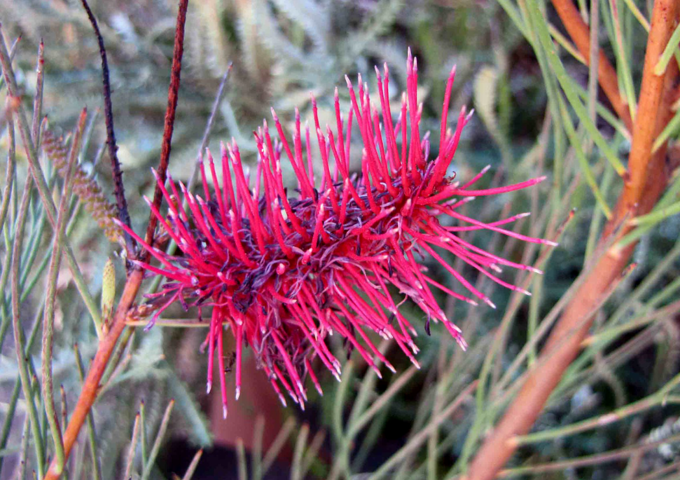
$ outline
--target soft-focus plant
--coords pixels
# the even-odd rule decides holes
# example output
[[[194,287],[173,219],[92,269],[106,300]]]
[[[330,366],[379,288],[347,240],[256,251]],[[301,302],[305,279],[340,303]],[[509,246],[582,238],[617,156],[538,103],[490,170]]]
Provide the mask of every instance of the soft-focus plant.
[[[96,37],[78,3],[0,1],[3,114],[0,115],[3,173],[0,199],[0,393],[3,403],[0,474],[3,478],[154,478],[165,471],[164,438],[183,436],[202,447],[212,444],[209,425],[200,407],[205,356],[196,355],[205,338],[223,335],[222,319],[239,339],[234,311],[211,323],[158,307],[172,299],[205,302],[206,313],[220,286],[197,277],[200,294],[186,272],[202,272],[197,262],[209,254],[208,270],[222,253],[231,261],[225,290],[254,280],[276,287],[264,303],[283,312],[282,327],[310,319],[341,334],[329,339],[322,355],[336,373],[341,363],[341,383],[319,372],[318,384],[327,394],[310,397],[304,415],[293,408],[283,426],[258,416],[248,454],[242,441],[235,448],[239,477],[262,478],[281,466],[274,459],[290,445],[292,478],[493,478],[493,476],[673,478],[679,469],[677,416],[672,407],[678,403],[678,27],[676,2],[542,0],[450,3],[384,0],[375,2],[263,1],[192,2],[184,29],[174,27],[175,5],[110,2],[93,5],[109,57],[119,155],[132,222],[120,217],[121,191],[99,108],[102,103]],[[435,174],[426,167],[446,158],[453,134],[443,128],[439,111],[446,97],[455,110],[474,105],[478,115],[458,120],[467,124],[442,183],[420,198],[447,192],[496,192],[392,233],[393,218],[414,220],[392,203],[407,201],[394,152],[433,152],[413,159],[410,181]],[[333,243],[359,230],[343,258],[354,258],[332,274],[315,275],[336,294],[360,290],[368,293],[343,297],[339,302],[357,324],[343,334],[338,310],[329,320],[289,303],[299,298],[313,309],[317,289],[290,295],[291,269],[284,262],[307,260],[310,269]],[[305,389],[296,384],[312,361],[309,353],[292,348],[305,342],[322,349],[311,331],[309,337],[280,345],[272,337],[265,355],[299,401]],[[333,90],[346,70],[368,79],[375,63],[393,66],[391,92],[375,81],[360,82],[355,107],[351,95]],[[247,280],[235,263],[259,262],[260,234],[277,255],[269,273]],[[389,266],[381,255],[422,248],[423,255],[396,273],[408,275],[388,288]],[[232,171],[237,181],[243,252],[238,251],[224,174]],[[241,149],[225,148],[227,169],[203,155],[208,144],[234,136]],[[265,127],[253,139],[243,132],[255,130],[273,103],[280,117],[274,120],[279,140],[270,139]],[[398,339],[412,356],[407,336],[418,336],[420,371],[391,345]],[[466,292],[459,282],[499,307],[494,310],[452,300]],[[455,320],[469,346],[464,353],[447,332],[450,322],[426,322],[431,318]],[[402,58],[409,44],[419,56],[419,89]],[[414,290],[422,277],[433,287],[426,298],[417,291],[407,301],[396,291]],[[508,286],[508,291],[478,269],[526,265],[531,267],[492,273]],[[544,176],[549,180],[520,192],[504,193],[506,187]],[[475,229],[452,231],[460,226],[446,216],[478,220]],[[521,241],[525,236],[561,243],[559,249]],[[407,89],[405,128],[401,128],[399,92]],[[370,366],[390,363],[397,372],[383,377]],[[201,474],[198,450],[184,477]],[[446,76],[458,64],[456,84],[449,96]],[[263,432],[281,429],[268,451]],[[163,275],[147,282],[136,265]],[[514,218],[514,223],[489,229],[476,227]],[[340,336],[357,340],[349,356]],[[317,144],[310,163],[305,156],[307,143]],[[249,336],[244,355],[263,337]],[[381,236],[396,239],[376,253]],[[170,81],[172,104],[163,123]],[[166,171],[186,185],[166,183]],[[386,340],[370,331],[393,329]],[[535,211],[530,223],[515,212]],[[137,331],[155,317],[155,328]],[[374,115],[369,96],[383,111]],[[336,126],[336,103],[344,113]],[[308,119],[310,143],[301,125]],[[141,197],[151,198],[151,216]],[[158,182],[146,167],[157,166]],[[233,60],[228,88],[224,76]],[[140,225],[148,232],[133,239]]]

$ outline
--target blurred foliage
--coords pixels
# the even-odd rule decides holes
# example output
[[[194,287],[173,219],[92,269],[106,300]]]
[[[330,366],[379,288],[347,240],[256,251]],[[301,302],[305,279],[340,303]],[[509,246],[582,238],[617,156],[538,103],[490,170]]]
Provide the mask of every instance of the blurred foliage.
[[[296,106],[304,119],[310,116],[309,92],[318,98],[322,123],[329,121],[335,85],[346,104],[343,74],[359,75],[374,88],[373,65],[389,63],[396,102],[405,82],[405,50],[410,46],[419,58],[423,125],[436,133],[446,78],[453,63],[459,66],[452,101],[454,111],[465,103],[479,112],[467,127],[453,165],[460,178],[469,178],[489,163],[496,183],[513,183],[547,171],[551,181],[527,193],[470,204],[481,221],[532,210],[532,221],[520,222],[519,230],[537,235],[553,235],[572,207],[579,209],[540,278],[514,277],[533,286],[534,298],[525,302],[480,278],[477,287],[491,295],[499,310],[473,309],[438,298],[462,328],[472,348],[463,355],[440,328],[419,338],[421,371],[417,372],[396,354],[389,357],[401,373],[378,379],[358,363],[348,362],[341,385],[323,378],[326,395],[304,414],[289,408],[286,414],[311,424],[312,431],[285,424],[281,433],[294,451],[292,466],[294,476],[310,472],[321,479],[344,471],[367,472],[395,466],[398,478],[425,478],[427,473],[458,473],[511,394],[513,383],[526,368],[525,362],[510,370],[520,351],[532,363],[536,350],[527,343],[593,256],[592,241],[599,232],[603,215],[576,161],[574,147],[561,129],[565,119],[549,110],[548,80],[530,44],[503,8],[494,1],[448,0],[208,0],[191,3],[171,169],[175,179],[189,179],[217,88],[230,61],[234,65],[210,140],[212,150],[233,136],[254,161],[251,133],[274,106],[281,119],[292,123]],[[675,216],[655,225],[643,238],[635,254],[640,266],[611,295],[592,334],[610,340],[592,344],[564,379],[534,431],[550,431],[646,398],[676,376],[680,363],[678,308],[662,310],[677,299],[680,221]],[[94,413],[95,446],[103,478],[119,478],[131,459],[131,471],[162,478],[149,456],[170,397],[175,400],[169,434],[206,447],[213,437],[205,412],[203,376],[205,356],[198,353],[204,335],[201,329],[157,329],[131,332],[117,367],[108,374]],[[108,48],[119,151],[134,226],[139,229],[149,213],[140,195],[152,192],[153,178],[148,168],[157,164],[169,78],[176,4],[168,0],[91,2]],[[57,133],[70,132],[83,106],[93,113],[102,106],[100,66],[96,42],[79,1],[0,0],[0,17],[8,43],[21,36],[14,66],[28,108],[35,92],[37,43],[45,39],[44,110]],[[17,206],[27,169],[25,155],[18,145],[16,177],[2,247],[0,392],[6,429],[0,451],[3,478],[11,478],[21,456],[34,466],[26,428],[24,399],[19,400],[15,347],[10,338],[9,254],[16,231]],[[653,409],[609,426],[523,446],[510,467],[563,460],[677,435],[677,414],[653,397]],[[77,343],[86,369],[98,343],[91,321],[65,266],[59,275],[54,364],[55,385],[64,385],[66,405],[72,407],[81,389],[73,346]],[[44,276],[52,234],[39,197],[31,193],[22,259],[24,300],[21,312],[25,336],[40,323]],[[92,294],[99,295],[107,259],[119,253],[75,200],[69,238]],[[113,197],[107,162],[99,161],[105,134],[101,115],[94,115],[79,159],[81,171],[98,181],[109,198]],[[621,12],[630,77],[638,84],[646,37],[622,1],[615,1]],[[620,187],[604,157],[577,122],[578,138],[585,146],[605,201],[612,206]],[[474,234],[475,243],[517,261],[533,262],[539,252],[488,232]],[[563,471],[551,478],[612,478],[625,465],[620,462]],[[648,450],[641,458],[641,473],[678,461],[677,446]],[[600,113],[596,127],[622,159],[630,147],[628,139]],[[89,478],[90,447],[83,434],[69,465],[69,478]],[[563,63],[575,86],[587,91],[588,70],[561,48]],[[238,448],[238,462],[255,478],[274,463],[270,455],[248,457]],[[485,371],[492,380],[484,396],[473,401],[458,395]],[[611,13],[603,0],[602,48],[613,58]],[[3,121],[1,154],[4,173],[10,145],[7,123]],[[43,154],[43,158],[56,197],[62,182]],[[37,366],[41,348],[35,341],[30,357]],[[124,280],[122,262],[116,258],[118,284]],[[451,258],[454,265],[469,276],[475,273]],[[445,271],[434,274],[456,289]],[[501,331],[501,349],[490,349]],[[332,441],[316,435],[328,429]],[[405,316],[417,315],[405,304]],[[549,13],[545,22],[560,22]],[[135,419],[143,399],[143,415]],[[579,120],[569,109],[570,122]],[[645,13],[647,4],[635,2]]]

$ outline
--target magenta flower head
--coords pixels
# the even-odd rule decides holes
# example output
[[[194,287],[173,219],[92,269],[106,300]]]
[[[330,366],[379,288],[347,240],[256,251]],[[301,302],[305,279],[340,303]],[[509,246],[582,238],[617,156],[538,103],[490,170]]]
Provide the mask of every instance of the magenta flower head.
[[[144,270],[167,279],[161,291],[149,297],[156,311],[149,325],[171,304],[212,308],[207,344],[209,352],[208,391],[212,384],[213,361],[217,347],[225,417],[226,397],[223,338],[226,325],[236,339],[235,366],[236,398],[240,393],[241,361],[244,347],[249,346],[285,406],[280,386],[304,409],[306,376],[322,392],[311,363],[316,357],[339,380],[341,365],[325,343],[328,335],[338,334],[380,375],[375,359],[382,361],[392,372],[394,368],[372,343],[367,332],[372,330],[385,339],[393,339],[416,366],[416,330],[398,309],[409,298],[422,309],[429,334],[429,321],[441,322],[462,348],[467,348],[459,328],[448,319],[434,298],[432,287],[474,305],[475,299],[494,305],[437,252],[448,251],[504,287],[520,290],[489,273],[501,265],[536,271],[531,267],[505,260],[459,238],[458,232],[486,229],[533,243],[555,244],[551,241],[527,237],[502,228],[524,214],[491,223],[483,223],[460,213],[459,207],[475,197],[505,193],[535,185],[544,177],[509,186],[482,190],[472,188],[487,169],[462,184],[446,174],[470,114],[460,111],[455,133],[447,129],[447,115],[455,68],[450,73],[443,105],[438,156],[430,160],[428,136],[419,131],[422,109],[417,98],[417,62],[409,52],[407,64],[407,90],[402,96],[401,110],[395,121],[390,105],[388,68],[382,75],[376,67],[379,112],[359,76],[358,92],[347,78],[351,106],[345,123],[335,91],[335,129],[320,126],[315,102],[313,98],[314,129],[302,131],[297,111],[292,143],[287,138],[273,109],[272,113],[279,140],[272,140],[266,120],[255,134],[259,156],[255,178],[245,173],[237,144],[222,145],[220,179],[209,151],[207,166],[201,163],[203,197],[194,194],[170,179],[168,187],[159,183],[169,207],[167,215],[151,207],[166,235],[177,243],[181,252],[174,257],[159,251],[121,224],[159,263],[139,263]],[[426,275],[418,260],[430,255],[470,292],[471,298],[460,295]],[[361,173],[350,172],[350,150],[353,119],[362,135]],[[295,195],[284,187],[281,162],[284,155],[293,167],[298,183]],[[322,171],[315,173],[313,155],[320,154]],[[452,227],[439,221],[442,217],[454,219]],[[313,153],[311,145],[314,135],[319,149]],[[390,287],[399,293],[396,299]]]

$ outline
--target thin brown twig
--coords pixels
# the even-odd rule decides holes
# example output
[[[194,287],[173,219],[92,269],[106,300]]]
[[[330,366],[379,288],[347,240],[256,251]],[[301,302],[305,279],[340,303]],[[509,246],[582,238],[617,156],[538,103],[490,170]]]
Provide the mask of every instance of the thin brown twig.
[[[44,43],[42,39],[39,45],[38,56],[36,71],[36,95],[34,99],[34,106],[31,131],[32,139],[37,151],[40,151],[40,126],[42,113],[42,109],[44,86]]]
[[[542,354],[551,356],[550,360],[537,366],[528,377],[518,395],[492,433],[485,441],[470,466],[467,478],[477,480],[494,478],[516,449],[511,439],[528,431],[537,419],[550,395],[559,383],[565,371],[580,352],[580,345],[590,329],[592,320],[582,321],[608,287],[625,269],[635,245],[631,245],[621,250],[611,249],[600,259],[592,272],[571,301],[549,338]],[[600,243],[611,241],[611,235],[625,235],[631,229],[627,224],[622,226],[622,220],[628,215],[640,215],[650,211],[664,189],[668,178],[665,171],[666,145],[653,154],[652,147],[654,139],[672,117],[671,105],[678,69],[676,64],[669,68],[664,76],[656,76],[652,70],[666,45],[674,28],[676,4],[675,0],[657,0],[654,5],[651,28],[647,44],[638,112],[635,121],[628,173],[613,216],[604,229]],[[556,4],[571,3],[570,0],[553,0]],[[577,332],[564,341],[565,336],[572,331]],[[571,22],[582,22],[580,18]]]
[[[65,458],[68,459],[70,453],[77,440],[78,435],[100,391],[100,383],[120,336],[126,327],[129,313],[143,280],[143,271],[135,267],[129,275],[108,332],[100,342],[69,423],[63,437]],[[188,0],[180,0],[179,9],[177,19],[171,83],[169,92],[168,105],[161,157],[158,171],[162,173],[162,179],[164,180],[169,160],[170,145],[177,101],[177,92],[179,88],[181,64],[184,39],[184,30],[188,5]],[[55,480],[60,477],[55,458],[50,465],[44,480]],[[157,185],[153,203],[160,205],[160,192]],[[154,221],[154,227],[147,230],[147,238],[152,237],[156,226]]]
[[[97,38],[102,67],[104,108],[105,110],[105,120],[107,135],[107,144],[111,165],[114,187],[119,219],[127,226],[131,228],[131,224],[125,194],[120,163],[117,156],[117,148],[115,136],[113,112],[107,55],[104,41],[99,28],[98,23],[86,0],[80,0],[83,6]],[[136,244],[135,240],[126,232],[123,231],[128,258],[132,258],[135,254]]]
[[[175,33],[175,39],[171,72],[171,77],[168,95],[168,103],[166,112],[160,160],[157,172],[157,183],[154,190],[153,205],[156,209],[160,207],[162,200],[162,193],[160,184],[165,182],[171,149],[171,142],[173,133],[175,116],[178,99],[178,92],[180,84],[180,77],[184,44],[184,35],[187,9],[189,0],[180,0]],[[145,240],[148,245],[153,245],[155,228],[157,224],[157,218],[151,213],[146,232]],[[145,250],[142,257],[145,261],[149,254]]]
[[[638,477],[638,480],[658,480],[662,478],[662,476],[671,473],[678,473],[678,470],[680,470],[680,461],[677,461],[662,467],[642,477]],[[664,477],[667,478],[673,478],[671,477]]]

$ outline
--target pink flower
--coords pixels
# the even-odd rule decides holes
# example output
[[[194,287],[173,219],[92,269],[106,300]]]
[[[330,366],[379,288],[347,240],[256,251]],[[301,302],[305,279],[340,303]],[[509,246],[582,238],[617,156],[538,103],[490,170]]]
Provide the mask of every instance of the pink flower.
[[[424,311],[428,333],[430,321],[441,322],[463,349],[467,347],[460,330],[447,318],[432,294],[432,287],[474,305],[474,297],[492,306],[491,301],[436,253],[447,250],[494,281],[512,290],[519,290],[489,273],[500,265],[535,271],[532,267],[507,261],[461,239],[457,232],[487,229],[526,241],[555,245],[550,241],[527,237],[502,228],[524,214],[486,224],[460,214],[458,208],[475,197],[505,193],[535,185],[545,177],[501,188],[478,190],[472,188],[487,169],[461,185],[446,174],[470,114],[461,109],[455,133],[447,130],[447,116],[455,69],[451,70],[443,106],[439,155],[429,160],[430,141],[418,131],[422,109],[417,100],[417,62],[409,53],[407,87],[396,123],[389,105],[389,73],[385,65],[384,78],[376,67],[380,112],[375,109],[367,87],[359,78],[357,93],[347,78],[352,106],[344,123],[335,89],[336,130],[321,128],[313,98],[314,130],[301,131],[299,112],[296,116],[292,144],[286,137],[275,113],[271,114],[280,140],[272,140],[266,120],[254,135],[260,155],[254,182],[244,171],[237,143],[221,146],[222,179],[218,178],[212,156],[208,153],[208,170],[202,163],[203,197],[194,195],[170,179],[169,190],[161,184],[169,209],[166,216],[151,206],[165,233],[178,244],[181,254],[172,257],[144,243],[141,238],[121,224],[159,263],[155,265],[139,262],[146,271],[166,277],[162,291],[149,297],[157,309],[150,325],[175,301],[186,307],[213,307],[207,343],[209,351],[208,392],[212,384],[213,363],[217,347],[225,417],[227,409],[223,344],[224,324],[228,325],[236,341],[236,398],[240,391],[242,350],[249,345],[285,406],[280,384],[295,402],[304,408],[306,375],[322,393],[311,363],[316,356],[339,380],[341,365],[326,345],[326,336],[338,333],[380,376],[375,357],[395,371],[365,333],[371,329],[384,338],[393,339],[416,366],[416,330],[398,309],[409,298]],[[470,292],[472,298],[459,295],[426,275],[416,257],[432,256]],[[363,145],[360,174],[350,174],[349,160],[353,119],[359,128]],[[285,154],[298,179],[297,193],[291,196],[282,183],[281,158]],[[314,173],[311,136],[316,136],[324,170]],[[456,220],[455,226],[444,226],[438,219],[446,215]],[[388,286],[398,289],[402,300],[394,300]],[[182,209],[181,197],[186,201],[189,210]]]

